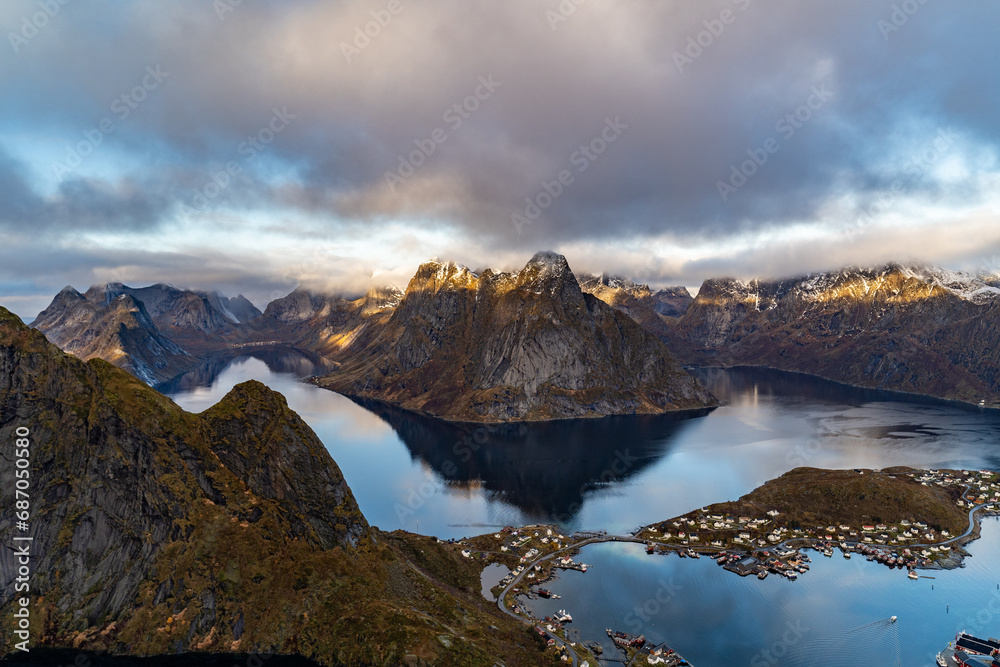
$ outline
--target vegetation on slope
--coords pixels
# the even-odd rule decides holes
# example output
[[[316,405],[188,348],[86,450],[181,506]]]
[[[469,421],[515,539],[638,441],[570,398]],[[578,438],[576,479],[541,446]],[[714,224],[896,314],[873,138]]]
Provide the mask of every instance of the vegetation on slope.
[[[402,533],[387,535],[367,525],[339,469],[311,430],[276,393],[256,381],[239,385],[214,408],[195,416],[126,373],[100,360],[84,362],[65,354],[0,307],[0,442],[11,442],[18,426],[31,430],[31,645],[113,651],[118,654],[143,655],[180,651],[298,653],[324,664],[493,664],[500,654],[508,665],[544,664],[547,659],[527,629],[502,614],[480,596],[476,566],[462,558],[454,546]],[[14,566],[0,558],[0,639],[13,647]],[[0,449],[0,503],[13,505],[13,450]],[[8,516],[0,520],[0,540],[10,545],[16,528]]]

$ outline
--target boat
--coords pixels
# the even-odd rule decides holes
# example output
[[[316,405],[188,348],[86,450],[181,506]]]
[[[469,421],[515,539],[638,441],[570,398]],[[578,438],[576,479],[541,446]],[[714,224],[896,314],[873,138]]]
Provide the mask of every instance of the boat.
[[[941,653],[938,653],[936,657],[936,662],[939,667],[947,667],[947,663],[945,658],[944,657]]]
[[[844,554],[843,553],[845,559],[851,559],[851,553],[845,551]]]
[[[572,616],[565,611],[567,610],[559,610],[554,617],[558,622],[563,623],[572,622]]]
[[[908,578],[912,580],[916,580],[918,579],[918,575],[917,574],[914,570],[910,570],[908,574]]]
[[[758,574],[758,579],[763,580],[768,576],[768,572],[765,570],[761,570]]]

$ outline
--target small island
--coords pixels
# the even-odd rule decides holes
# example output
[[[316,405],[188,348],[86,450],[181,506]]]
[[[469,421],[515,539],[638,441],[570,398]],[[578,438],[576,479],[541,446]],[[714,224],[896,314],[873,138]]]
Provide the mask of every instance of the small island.
[[[848,558],[855,553],[891,567],[908,568],[910,578],[918,578],[917,569],[949,569],[960,566],[967,553],[962,547],[979,536],[978,510],[994,513],[1000,505],[1000,475],[992,471],[916,470],[909,468],[830,470],[799,468],[765,484],[737,501],[713,505],[642,529],[634,535],[646,542],[648,553],[678,553],[682,556],[710,555],[728,569],[744,576],[753,574],[763,579],[770,573],[794,579],[808,570],[807,560],[798,550],[809,547],[831,557],[836,547]]]
[[[879,470],[826,470],[800,467],[768,482],[738,500],[711,505],[674,518],[646,526],[629,535],[611,535],[600,531],[566,535],[554,524],[511,528],[457,542],[461,555],[482,565],[501,564],[511,570],[491,591],[502,611],[532,625],[558,654],[594,662],[601,647],[591,640],[574,646],[565,631],[571,616],[534,618],[524,602],[541,597],[559,597],[543,585],[555,578],[559,569],[587,570],[589,566],[573,559],[585,545],[603,542],[644,543],[647,554],[674,554],[689,558],[711,557],[730,572],[763,579],[772,574],[794,580],[808,571],[810,559],[803,551],[812,549],[830,558],[838,548],[845,558],[860,557],[894,568],[906,569],[911,580],[919,578],[918,570],[959,568],[968,554],[963,547],[980,536],[980,516],[1000,513],[1000,473],[982,470],[922,470],[900,467]],[[620,643],[611,635],[616,646],[640,664],[679,664],[684,659],[668,647],[647,645],[642,637],[629,636]]]

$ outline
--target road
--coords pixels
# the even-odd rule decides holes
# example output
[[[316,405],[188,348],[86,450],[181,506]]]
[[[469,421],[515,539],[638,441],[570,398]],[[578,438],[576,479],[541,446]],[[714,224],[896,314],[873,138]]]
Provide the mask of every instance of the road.
[[[519,584],[527,573],[533,570],[535,566],[562,554],[576,550],[591,544],[610,542],[625,542],[646,544],[646,541],[633,536],[603,535],[585,539],[538,558],[526,566],[501,592],[497,601],[498,608],[506,614],[532,627],[541,627],[538,620],[525,618],[517,615],[507,608],[505,601],[510,590]],[[931,544],[922,544],[906,545],[909,549],[948,545],[967,538],[975,529],[975,512],[998,504],[990,502],[977,505],[969,510],[969,527],[963,534],[942,542]],[[815,547],[821,540],[814,538],[793,538],[767,548],[783,547],[790,548],[793,543],[807,543],[796,548]],[[561,638],[541,628],[546,635],[565,648],[572,661],[573,667],[578,667],[579,659],[573,647]],[[685,549],[689,547],[662,544],[661,546],[674,549]],[[872,546],[886,546],[854,542],[849,544]],[[971,487],[967,485],[962,494],[963,500]],[[699,551],[705,551],[707,547],[699,547]]]
[[[895,545],[900,548],[915,549],[921,549],[935,546],[939,547],[949,545],[960,541],[972,534],[975,528],[975,513],[982,509],[997,505],[997,503],[990,502],[974,506],[968,512],[969,525],[965,532],[960,535],[941,542],[906,545]],[[817,542],[826,541],[813,538],[793,538],[774,545],[786,548],[794,548],[815,547]],[[845,544],[857,546],[867,546],[877,548],[889,548],[890,545],[868,543],[856,542],[845,542]],[[962,500],[967,500],[965,496],[971,487],[966,484],[961,496]],[[797,547],[792,547],[793,543],[807,543]]]
[[[933,546],[941,546],[950,544],[966,538],[971,535],[975,528],[975,513],[981,509],[997,505],[995,503],[990,502],[977,505],[970,509],[968,514],[969,526],[965,532],[961,535],[950,539],[946,541],[930,544],[922,544],[912,545],[912,548],[921,548]],[[961,497],[962,499],[967,501],[966,494],[971,487],[966,485]]]
[[[628,542],[645,544],[645,541],[631,536],[605,535],[585,539],[538,558],[526,566],[501,592],[497,601],[498,608],[506,614],[532,627],[541,627],[536,620],[522,618],[507,608],[505,602],[508,592],[519,583],[528,572],[532,571],[535,566],[555,557],[591,544],[607,542]],[[574,667],[578,667],[579,659],[573,647],[566,641],[542,628],[548,636],[555,640],[558,645],[565,647]]]

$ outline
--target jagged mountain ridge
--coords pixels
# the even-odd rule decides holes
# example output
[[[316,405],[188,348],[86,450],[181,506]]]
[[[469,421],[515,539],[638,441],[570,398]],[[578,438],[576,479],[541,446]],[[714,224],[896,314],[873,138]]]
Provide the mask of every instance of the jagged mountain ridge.
[[[13,443],[18,427],[30,429],[31,549],[31,647],[69,647],[135,656],[185,651],[299,653],[325,664],[494,664],[494,656],[504,654],[512,665],[542,663],[526,630],[481,597],[477,566],[436,540],[400,533],[384,534],[368,526],[341,472],[321,442],[279,395],[254,380],[237,386],[220,403],[199,415],[191,414],[121,370],[101,360],[83,362],[61,351],[0,307],[0,438]],[[0,636],[13,647],[14,579],[18,574],[13,513],[0,517]],[[0,499],[7,508],[14,504],[14,447],[0,451]]]
[[[107,304],[121,294],[128,294],[144,305],[159,329],[169,338],[191,352],[196,354],[215,347],[218,341],[245,338],[246,325],[261,315],[260,311],[241,295],[232,299],[220,295],[216,292],[204,292],[179,289],[169,285],[159,284],[141,288],[134,288],[118,283],[109,283],[92,287],[84,294],[91,302]]]
[[[658,336],[664,336],[668,330],[667,318],[680,317],[694,300],[685,287],[670,287],[654,291],[644,284],[638,284],[627,278],[603,274],[599,276],[584,274],[579,278],[581,290],[594,296],[629,316],[646,329]]]
[[[164,381],[197,366],[204,354],[247,339],[248,323],[260,317],[260,311],[241,295],[231,299],[214,292],[197,292],[160,284],[136,289],[116,282],[92,286],[83,294],[70,287],[64,288],[31,324],[61,348],[84,359],[101,358],[134,374],[150,385]]]
[[[250,346],[284,345],[319,354],[333,362],[370,340],[403,295],[399,290],[389,287],[371,289],[360,298],[315,293],[300,289],[271,302],[263,314],[244,297],[228,298],[217,293],[184,290],[160,284],[135,289],[115,282],[93,286],[83,295],[68,286],[31,324],[63,349],[84,358],[101,358],[132,372],[149,384],[158,384],[211,359]],[[124,304],[131,304],[138,321],[128,324],[128,335],[113,337],[107,331]]]
[[[303,289],[297,289],[285,297],[273,301],[266,307],[262,319],[277,324],[270,327],[277,332],[284,327],[288,330],[279,333],[295,346],[318,353],[336,361],[342,359],[353,349],[360,349],[374,337],[402,298],[403,293],[395,287],[371,288],[364,296],[357,298],[318,293]]]
[[[685,287],[679,286],[662,288],[654,291],[648,285],[636,283],[630,279],[622,276],[582,274],[577,277],[582,291],[596,296],[610,305],[617,307],[628,313],[626,309],[635,308],[633,301],[663,317],[680,317],[693,302],[693,298]]]
[[[539,252],[517,273],[496,273],[488,269],[478,274],[452,263],[430,261],[421,266],[375,340],[343,362],[340,368],[316,382],[321,386],[352,396],[376,399],[454,421],[512,421],[604,416],[611,414],[656,413],[674,409],[701,408],[715,404],[714,398],[677,365],[663,345],[629,318],[592,295],[583,293],[564,256]]]
[[[914,265],[891,264],[874,269],[850,268],[835,272],[777,281],[706,280],[686,314],[671,323],[663,339],[683,363],[705,365],[760,365],[812,374],[853,385],[917,393],[972,402],[1000,403],[1000,290],[986,278]]]
[[[160,332],[142,303],[129,294],[110,295],[97,304],[71,287],[65,287],[31,325],[45,332],[50,340],[64,350],[84,359],[101,358],[130,372],[150,385],[195,367],[198,361]]]

